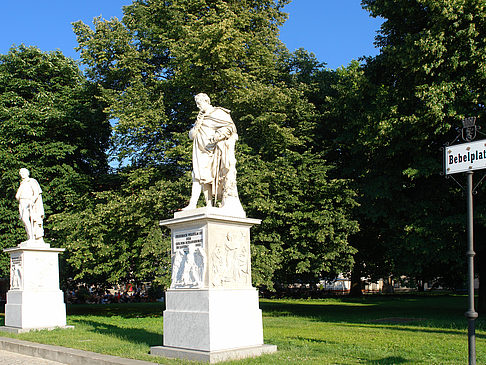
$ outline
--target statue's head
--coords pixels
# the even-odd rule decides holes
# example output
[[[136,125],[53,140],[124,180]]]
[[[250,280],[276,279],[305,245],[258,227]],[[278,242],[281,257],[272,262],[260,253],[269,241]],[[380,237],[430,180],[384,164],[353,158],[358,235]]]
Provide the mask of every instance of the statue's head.
[[[209,96],[207,94],[203,93],[200,93],[195,96],[195,100],[196,104],[200,110],[204,112],[208,110],[207,109],[211,107],[210,100]]]
[[[21,168],[19,171],[19,173],[22,179],[28,178],[30,174],[28,169],[24,168]]]
[[[195,98],[196,103],[202,101],[206,101],[204,102],[210,103],[210,99],[208,95],[204,93],[200,93],[196,95]]]

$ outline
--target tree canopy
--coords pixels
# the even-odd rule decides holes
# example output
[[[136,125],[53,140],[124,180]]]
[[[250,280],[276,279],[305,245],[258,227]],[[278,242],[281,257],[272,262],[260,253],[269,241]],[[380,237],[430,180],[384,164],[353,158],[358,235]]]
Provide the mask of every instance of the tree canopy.
[[[106,151],[109,142],[110,126],[103,111],[104,105],[96,98],[97,88],[85,80],[75,62],[58,52],[45,53],[34,47],[27,47],[22,45],[11,49],[6,55],[0,55],[0,180],[1,188],[0,231],[3,238],[1,246],[5,248],[14,246],[27,238],[19,220],[15,194],[20,181],[19,169],[25,167],[29,169],[32,177],[38,180],[43,190],[45,204],[46,216],[74,208],[79,202],[79,197],[93,188],[96,176],[106,173],[108,169]],[[2,254],[2,265],[0,269],[3,275],[8,275],[7,255]],[[47,232],[52,228],[48,221],[46,226]],[[56,241],[53,235],[51,243],[59,245]]]
[[[486,9],[483,1],[448,1],[422,0],[409,1],[365,0],[362,5],[373,15],[385,18],[377,39],[380,55],[366,59],[363,65],[353,64],[336,72],[338,81],[332,86],[325,85],[328,99],[322,102],[323,114],[330,123],[327,131],[334,133],[335,153],[343,162],[345,177],[354,177],[355,186],[358,190],[360,207],[355,216],[360,221],[361,232],[352,239],[353,245],[358,249],[356,270],[362,270],[363,277],[371,273],[405,275],[421,280],[443,279],[451,285],[460,284],[464,270],[462,254],[465,250],[464,220],[465,208],[458,186],[441,178],[442,155],[440,147],[454,139],[464,117],[471,116],[483,117],[485,101],[486,42],[484,36]]]
[[[124,9],[124,19],[94,20],[94,29],[79,21],[74,25],[83,61],[87,66],[87,77],[101,87],[107,113],[118,122],[115,131],[115,143],[119,159],[131,162],[127,168],[135,175],[155,167],[159,179],[152,184],[165,187],[157,199],[168,201],[167,194],[182,187],[184,193],[172,196],[171,209],[182,208],[189,195],[191,162],[190,143],[187,134],[197,114],[193,98],[199,92],[208,93],[214,104],[231,109],[239,134],[237,153],[240,197],[249,216],[262,219],[262,226],[253,230],[254,283],[271,288],[276,281],[307,280],[316,281],[324,275],[350,268],[354,251],[347,241],[349,234],[357,230],[356,222],[349,217],[349,210],[354,206],[353,193],[345,180],[327,175],[333,167],[323,156],[313,152],[313,135],[317,126],[314,106],[304,97],[309,85],[288,75],[294,59],[278,38],[278,27],[287,19],[281,8],[289,1],[257,0],[237,1],[175,0],[170,2],[137,0]],[[156,217],[145,211],[137,212],[139,218],[168,218],[172,212],[165,208],[164,215]],[[103,234],[106,239],[114,228],[107,225]],[[153,188],[140,185],[138,193],[142,194]],[[115,234],[108,245],[116,245]],[[88,216],[99,214],[92,210]]]
[[[484,119],[486,100],[486,5],[483,0],[362,0],[363,9],[385,20],[375,42],[381,53],[332,71],[303,48],[290,53],[278,38],[278,30],[287,18],[283,8],[290,0],[136,0],[125,8],[122,20],[95,18],[92,26],[79,22],[73,24],[86,74],[82,76],[74,63],[57,52],[45,54],[35,48],[19,47],[0,58],[0,113],[2,120],[0,143],[4,213],[2,230],[9,233],[9,246],[21,236],[20,223],[16,223],[13,196],[17,182],[16,171],[25,165],[38,177],[47,194],[54,238],[62,238],[74,280],[99,284],[126,281],[154,281],[167,285],[169,278],[169,232],[159,228],[157,222],[184,206],[190,195],[191,148],[187,133],[198,114],[192,97],[199,92],[208,93],[214,105],[230,109],[240,135],[237,147],[238,191],[248,216],[262,219],[262,225],[252,228],[253,283],[260,287],[299,282],[313,283],[324,277],[353,270],[353,279],[406,275],[418,281],[439,280],[443,285],[458,286],[462,280],[465,245],[464,206],[460,188],[441,177],[442,145],[455,139],[463,117],[474,116]],[[108,120],[115,124],[110,152],[123,166],[107,176]],[[479,231],[486,227],[483,203],[477,204]],[[486,254],[485,242],[479,239],[478,250],[481,262]]]

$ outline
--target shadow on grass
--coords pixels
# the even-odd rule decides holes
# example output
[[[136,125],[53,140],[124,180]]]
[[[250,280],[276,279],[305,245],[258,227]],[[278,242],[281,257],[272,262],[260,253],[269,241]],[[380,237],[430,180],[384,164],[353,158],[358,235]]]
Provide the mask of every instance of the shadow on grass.
[[[448,329],[448,330],[444,329],[442,330],[437,327],[429,327],[421,326],[423,327],[414,328],[406,327],[395,324],[396,325],[373,325],[372,327],[386,330],[403,331],[407,332],[426,333],[431,333],[453,335],[462,335],[467,336],[467,329],[461,330]],[[358,327],[363,328],[368,327],[361,324],[343,323],[342,326],[354,327]],[[486,338],[486,336],[476,332],[476,338]]]
[[[135,318],[158,317],[162,317],[163,312],[165,309],[165,304],[158,302],[152,302],[148,303],[125,303],[103,304],[68,304],[66,310],[68,315],[79,315],[102,316],[112,316],[116,315],[125,318]]]
[[[303,342],[307,342],[325,344],[336,344],[339,342],[334,341],[330,341],[313,338],[308,337],[296,336],[292,338]]]
[[[401,357],[394,356],[390,356],[382,359],[375,360],[371,360],[365,363],[372,365],[371,364],[378,364],[382,365],[388,364],[392,365],[397,364],[409,363],[412,362],[408,360]]]
[[[402,296],[366,296],[362,298],[349,298],[345,297],[333,300],[262,300],[259,304],[266,318],[292,316],[319,322],[339,323],[350,326],[369,327],[400,331],[432,333],[455,334],[463,335],[467,327],[467,322],[463,315],[467,302],[467,298],[463,296],[406,297]],[[90,319],[77,320],[92,326],[97,331],[101,333],[111,333],[135,342],[143,341],[149,345],[161,345],[160,334],[134,328],[135,334],[130,334],[130,329],[95,321],[97,317],[118,316],[122,318],[153,318],[162,317],[165,307],[164,303],[131,303],[100,305],[67,305],[67,315],[89,315]],[[486,320],[480,317],[476,322],[476,328],[480,331],[486,330]],[[483,333],[476,333],[477,338],[486,338]]]
[[[270,301],[262,300],[259,307],[269,316],[275,315],[280,316],[289,315],[293,315],[305,317],[312,317],[317,320],[328,321],[330,320],[335,321],[367,322],[371,320],[375,320],[382,319],[386,317],[408,318],[425,318],[428,320],[441,320],[445,319],[462,320],[466,305],[461,306],[463,301],[453,297],[449,302],[444,299],[438,300],[434,298],[406,299],[401,298],[399,299],[389,298],[383,299],[369,298],[358,300],[351,300],[343,298],[338,300],[325,302],[319,301]]]
[[[340,323],[352,325],[364,325],[387,329],[411,331],[420,331],[453,334],[463,334],[467,327],[467,321],[463,315],[466,305],[465,297],[449,296],[443,297],[414,297],[408,298],[398,297],[376,297],[355,299],[351,298],[339,298],[339,300],[324,301],[316,300],[280,300],[276,301],[268,300],[261,300],[260,307],[266,317],[283,317],[287,316],[300,317],[315,321],[334,323]],[[476,322],[476,329],[481,330],[486,330],[486,321],[480,317]],[[477,334],[476,337],[485,338],[483,334]],[[415,329],[411,326],[421,326]]]
[[[135,343],[150,346],[160,346],[163,342],[163,336],[159,333],[151,332],[144,329],[136,328],[121,327],[111,324],[109,324],[92,320],[81,319],[71,320],[71,321],[76,327],[76,324],[88,326],[86,330],[103,335],[114,336],[132,343]]]

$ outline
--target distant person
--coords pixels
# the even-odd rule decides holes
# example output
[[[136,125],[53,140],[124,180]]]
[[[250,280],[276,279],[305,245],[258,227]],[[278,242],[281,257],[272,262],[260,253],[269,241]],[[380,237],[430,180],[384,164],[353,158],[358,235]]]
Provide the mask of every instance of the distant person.
[[[38,182],[34,179],[29,177],[30,173],[26,168],[21,168],[19,172],[22,179],[15,198],[19,201],[19,209],[20,217],[25,227],[27,233],[28,241],[41,240],[43,241],[44,231],[43,227],[44,211],[42,196],[42,191]]]

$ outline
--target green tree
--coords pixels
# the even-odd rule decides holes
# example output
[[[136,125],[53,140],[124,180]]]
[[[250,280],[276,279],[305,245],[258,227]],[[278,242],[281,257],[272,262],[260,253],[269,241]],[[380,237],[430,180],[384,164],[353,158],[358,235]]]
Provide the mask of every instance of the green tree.
[[[484,117],[486,96],[485,82],[486,78],[486,4],[480,0],[449,0],[445,1],[425,0],[391,2],[384,0],[364,0],[363,5],[372,15],[386,18],[376,43],[381,47],[381,54],[369,64],[377,82],[393,86],[397,94],[395,98],[399,112],[403,115],[400,132],[418,146],[415,153],[410,154],[408,165],[403,167],[403,174],[413,181],[423,180],[422,191],[428,186],[434,186],[434,196],[430,200],[438,203],[424,210],[424,214],[415,214],[416,218],[411,227],[412,232],[428,232],[429,237],[436,236],[437,228],[445,225],[435,225],[432,212],[448,211],[447,205],[456,207],[464,201],[461,197],[444,189],[442,183],[433,174],[438,168],[438,159],[433,157],[437,147],[455,134],[454,129],[464,117],[471,116]],[[447,237],[440,235],[442,243],[437,251],[442,252],[453,251],[462,260],[465,251],[464,240],[454,235]],[[449,225],[458,227],[463,226],[464,219],[459,223],[457,217],[450,212],[443,221],[453,220]],[[484,242],[479,241],[479,251],[484,252]],[[486,287],[482,286],[482,298],[486,297]],[[451,241],[456,249],[450,251]],[[455,263],[454,268],[462,266]],[[465,209],[455,209],[460,212]]]
[[[463,278],[465,245],[463,197],[454,183],[445,181],[440,175],[442,160],[441,145],[456,138],[456,128],[466,116],[483,116],[485,101],[486,41],[484,37],[486,8],[483,1],[389,0],[365,0],[361,3],[373,16],[385,18],[377,39],[380,55],[366,59],[363,65],[355,63],[334,73],[323,72],[315,77],[322,81],[316,104],[322,116],[322,128],[316,140],[332,138],[334,145],[327,159],[338,161],[343,177],[352,178],[360,206],[355,215],[362,230],[350,240],[358,250],[353,277],[393,275],[408,275],[420,282],[440,278],[452,285],[460,284]],[[336,80],[329,84],[328,78]]]
[[[95,177],[105,173],[108,167],[105,151],[108,146],[110,127],[103,110],[103,105],[95,98],[97,88],[86,82],[74,61],[64,56],[59,52],[44,53],[35,47],[21,46],[11,49],[6,55],[0,55],[0,183],[1,187],[0,206],[0,232],[3,238],[1,248],[12,247],[26,239],[25,232],[18,216],[18,205],[14,197],[20,181],[18,172],[21,167],[27,167],[31,172],[31,176],[38,180],[43,191],[47,221],[45,223],[47,239],[56,246],[61,244],[51,232],[50,215],[77,206],[80,196],[93,188]],[[1,254],[0,276],[8,276],[8,255]]]
[[[399,114],[394,88],[371,82],[365,68],[354,62],[349,67],[335,71],[336,81],[328,94],[327,101],[323,107],[323,117],[326,122],[325,135],[332,138],[334,146],[328,158],[338,160],[341,167],[338,171],[353,181],[352,187],[358,191],[359,208],[354,211],[362,230],[351,238],[351,244],[359,250],[355,257],[356,263],[353,269],[353,283],[359,291],[361,277],[369,277],[372,281],[382,277],[408,275],[422,282],[442,277],[450,285],[458,284],[455,273],[461,270],[457,255],[461,242],[459,233],[462,228],[461,211],[456,204],[451,204],[449,197],[457,194],[456,186],[450,184],[440,176],[441,158],[440,150],[442,135],[423,135],[411,136],[405,132],[409,127],[406,116]],[[410,165],[431,169],[427,176],[411,176]]]
[[[349,219],[349,210],[356,205],[354,192],[350,188],[348,182],[342,179],[332,179],[329,172],[333,169],[319,154],[289,152],[287,156],[282,156],[271,162],[260,161],[266,167],[254,169],[255,164],[243,164],[241,179],[242,190],[241,195],[245,197],[247,212],[251,212],[251,216],[263,217],[262,226],[254,228],[253,242],[266,243],[252,246],[253,269],[262,272],[271,269],[275,271],[272,277],[273,281],[282,284],[301,282],[306,283],[316,283],[319,279],[348,271],[353,263],[352,254],[357,251],[349,245],[348,236],[358,230],[357,222]],[[268,282],[258,280],[268,275],[256,275],[256,285],[271,286]],[[282,259],[276,262],[272,262],[274,255],[269,250],[276,252]],[[256,155],[250,159],[258,159]]]
[[[273,281],[288,282],[298,278],[316,280],[324,274],[350,266],[354,250],[347,242],[347,236],[356,230],[356,223],[349,218],[348,212],[354,203],[346,181],[329,178],[327,173],[332,166],[313,151],[312,138],[316,127],[315,110],[305,97],[307,85],[289,76],[289,54],[278,38],[278,27],[287,19],[281,8],[289,1],[259,0],[236,1],[232,0],[175,0],[170,2],[137,0],[125,8],[123,20],[94,20],[94,29],[80,22],[74,25],[82,57],[87,66],[87,76],[99,85],[110,116],[118,120],[114,136],[120,160],[130,160],[130,169],[155,167],[165,181],[177,181],[186,188],[185,194],[174,197],[177,208],[185,205],[183,196],[189,197],[191,151],[187,133],[197,114],[192,96],[199,92],[207,92],[215,104],[231,109],[240,137],[238,147],[239,191],[248,215],[262,220],[262,225],[253,229],[254,282],[261,286],[273,287]],[[160,194],[170,194],[169,189]]]
[[[55,230],[65,238],[66,257],[69,273],[74,283],[79,283],[102,286],[108,286],[120,283],[131,283],[153,282],[167,286],[170,282],[170,232],[162,231],[158,225],[158,219],[162,216],[166,216],[177,209],[181,187],[176,183],[161,179],[153,168],[140,169],[133,172],[121,173],[119,179],[122,180],[120,188],[92,193],[84,198],[85,207],[81,210],[60,213],[53,217]]]

